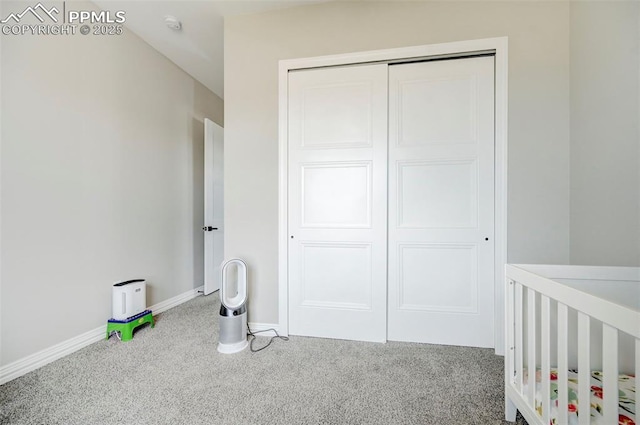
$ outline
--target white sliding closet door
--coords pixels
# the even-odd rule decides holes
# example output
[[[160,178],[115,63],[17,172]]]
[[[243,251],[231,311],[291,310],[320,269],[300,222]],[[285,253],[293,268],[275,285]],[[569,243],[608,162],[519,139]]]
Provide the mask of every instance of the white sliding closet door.
[[[388,339],[395,340],[484,347],[493,347],[494,343],[494,84],[494,57],[477,57],[389,66],[389,296]]]
[[[297,71],[289,73],[289,180],[288,184],[289,232],[289,327],[290,334],[358,340],[386,341],[387,270],[387,64],[372,65]]]

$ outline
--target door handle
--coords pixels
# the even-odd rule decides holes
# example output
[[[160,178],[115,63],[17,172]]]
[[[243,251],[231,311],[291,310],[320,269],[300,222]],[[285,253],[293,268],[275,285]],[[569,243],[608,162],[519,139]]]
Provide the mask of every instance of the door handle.
[[[216,227],[209,226],[205,226],[201,228],[203,229],[202,230],[206,232],[209,231],[218,230],[218,228]]]

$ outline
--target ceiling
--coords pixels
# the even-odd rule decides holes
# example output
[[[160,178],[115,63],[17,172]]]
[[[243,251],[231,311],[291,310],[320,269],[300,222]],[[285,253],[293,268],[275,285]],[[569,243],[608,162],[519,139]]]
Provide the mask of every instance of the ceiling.
[[[220,97],[224,99],[224,56],[223,27],[224,17],[257,13],[317,2],[317,0],[230,0],[226,1],[208,0],[92,0],[102,9],[112,11],[122,10],[126,12],[125,26]],[[176,17],[182,24],[182,29],[178,31],[170,29],[163,20],[169,15]]]

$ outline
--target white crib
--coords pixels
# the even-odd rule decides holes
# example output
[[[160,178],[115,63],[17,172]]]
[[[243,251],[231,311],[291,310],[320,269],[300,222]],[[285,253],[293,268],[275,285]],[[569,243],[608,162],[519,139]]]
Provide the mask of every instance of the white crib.
[[[506,269],[505,392],[505,416],[508,421],[514,421],[518,409],[530,425],[596,425],[640,424],[635,407],[640,405],[640,391],[635,391],[635,375],[640,372],[640,268],[622,267],[560,266],[538,265],[507,265]]]

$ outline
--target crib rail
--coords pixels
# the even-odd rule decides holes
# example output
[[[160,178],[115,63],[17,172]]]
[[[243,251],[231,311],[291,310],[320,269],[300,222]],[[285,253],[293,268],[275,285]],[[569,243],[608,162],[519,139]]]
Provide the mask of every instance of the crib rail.
[[[515,265],[506,265],[506,271],[507,281],[511,280],[522,284],[567,306],[583,313],[614,328],[631,335],[635,338],[640,338],[640,322],[638,321],[640,314],[637,310],[624,306],[559,283]],[[637,276],[633,279],[629,276],[630,280],[638,280]]]
[[[556,346],[558,400],[557,425],[568,425],[569,309],[577,310],[577,323],[578,415],[579,425],[590,425],[591,365],[592,326],[602,326],[603,417],[606,424],[618,424],[618,339],[620,331],[635,338],[635,372],[640,374],[640,312],[636,309],[618,304],[557,282],[519,266],[507,265],[506,270],[507,281],[506,306],[505,409],[506,420],[514,420],[516,408],[522,412],[530,425],[549,425],[551,417],[551,394],[552,344]],[[583,278],[578,274],[584,271],[577,267],[561,268],[557,266],[549,266],[556,277]],[[620,280],[639,280],[635,269],[614,271],[619,274]],[[595,277],[606,276],[611,276],[611,270],[597,269]],[[540,374],[540,396],[536,399],[536,374]],[[640,408],[640,391],[636,391],[636,406]],[[557,316],[552,324],[552,312]]]

